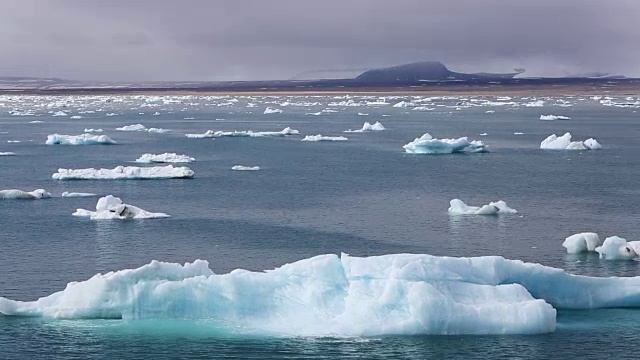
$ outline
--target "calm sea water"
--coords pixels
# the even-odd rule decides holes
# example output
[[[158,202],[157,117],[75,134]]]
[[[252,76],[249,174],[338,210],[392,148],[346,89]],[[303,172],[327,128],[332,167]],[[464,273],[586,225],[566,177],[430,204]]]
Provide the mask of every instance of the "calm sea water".
[[[47,189],[55,198],[38,201],[0,201],[0,297],[30,301],[63,289],[68,282],[87,279],[96,273],[138,267],[154,259],[173,262],[207,259],[217,274],[235,269],[264,270],[320,254],[345,252],[357,256],[406,252],[453,256],[497,255],[562,268],[572,273],[596,276],[640,276],[639,262],[602,261],[595,256],[568,256],[561,245],[565,237],[577,232],[590,231],[637,240],[640,193],[640,128],[637,107],[604,106],[590,97],[544,98],[544,107],[522,106],[536,99],[515,98],[516,106],[491,104],[494,98],[439,98],[426,102],[431,111],[387,106],[346,106],[329,97],[200,98],[90,97],[4,97],[0,99],[0,151],[13,151],[17,156],[0,156],[0,189]],[[174,320],[153,321],[59,320],[0,317],[0,353],[2,358],[276,358],[567,358],[637,358],[625,345],[637,342],[640,316],[636,310],[560,311],[556,333],[532,336],[401,336],[370,338],[322,338],[232,337],[217,332],[209,324]],[[50,176],[59,168],[113,167],[128,164],[144,153],[180,152],[198,159],[189,166],[197,173],[193,180],[53,181]],[[70,216],[78,208],[95,208],[96,198],[60,198],[62,191],[112,194],[135,206],[172,215],[169,219],[142,221],[96,221]],[[492,151],[486,154],[426,156],[404,154],[401,146],[426,132],[438,137],[468,137],[485,141]],[[183,134],[219,130],[277,131],[289,126],[304,134],[346,135],[350,141],[306,143],[300,137],[188,139]],[[503,198],[519,215],[495,217],[450,217],[446,210],[454,197],[476,206]],[[81,134],[85,128],[100,128],[120,144],[112,146],[44,146],[47,134]],[[605,148],[601,151],[541,151],[538,143],[550,134],[568,131],[578,140],[594,136]],[[113,131],[117,127],[136,123],[173,130],[165,134]],[[388,131],[354,134],[342,134],[342,130],[361,128],[363,121],[381,121]],[[260,165],[261,171],[243,172],[230,170],[235,165]],[[568,121],[540,121],[539,116],[550,114],[570,116]],[[267,105],[284,110],[282,114],[262,114]],[[34,112],[26,116],[9,115],[14,109]],[[617,98],[617,103],[634,103],[636,99]],[[69,116],[51,116],[58,110],[67,111]],[[337,111],[307,116],[327,108]],[[417,100],[409,97],[385,101]],[[353,99],[360,103],[378,99]]]

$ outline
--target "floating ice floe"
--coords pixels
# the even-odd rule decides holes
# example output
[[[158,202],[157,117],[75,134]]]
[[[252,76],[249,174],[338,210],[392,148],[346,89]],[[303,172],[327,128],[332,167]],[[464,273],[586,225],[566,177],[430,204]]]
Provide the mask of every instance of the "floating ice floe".
[[[514,214],[518,211],[512,208],[511,208],[502,200],[495,202],[490,202],[489,204],[481,206],[470,206],[466,204],[460,199],[454,199],[450,201],[450,206],[448,210],[449,213],[455,215],[489,215],[510,214]]]
[[[368,113],[364,113],[358,112],[357,115],[360,116],[368,116],[369,114]]]
[[[92,197],[97,196],[97,194],[91,193],[74,192],[70,192],[66,191],[61,194],[61,197]]]
[[[529,103],[524,103],[523,106],[528,107],[543,107],[544,105],[544,101],[542,100],[534,100],[536,101],[527,102]]]
[[[513,135],[523,135],[526,133],[522,132],[514,132]]]
[[[21,141],[19,140],[7,140],[7,143],[21,143]]]
[[[29,192],[15,189],[10,189],[8,190],[0,190],[0,199],[25,199],[30,200],[46,198],[50,198],[52,194],[43,189],[37,189],[33,191]]]
[[[39,120],[35,120],[33,121],[29,121],[29,124],[35,124],[44,123],[44,122]]]
[[[103,129],[97,129],[89,128],[85,128],[84,131],[85,133],[94,132],[103,132]]]
[[[68,114],[66,112],[62,111],[58,111],[52,114],[54,115],[51,116],[68,116]]]
[[[209,130],[202,134],[185,134],[186,137],[191,138],[207,138],[230,137],[276,137],[294,135],[298,135],[300,131],[288,127],[280,131],[267,131],[263,132],[243,131],[234,131],[230,132]]]
[[[109,180],[132,179],[159,179],[182,178],[193,178],[194,172],[187,167],[175,167],[171,165],[166,166],[146,167],[124,166],[119,166],[113,169],[97,169],[93,168],[79,169],[58,169],[58,172],[53,174],[52,178],[58,180]]]
[[[347,137],[341,136],[324,136],[319,134],[317,135],[308,135],[304,137],[301,141],[311,142],[326,141],[347,141],[348,139]]]
[[[154,127],[146,129],[146,131],[149,133],[164,133],[171,132],[171,130],[160,128],[152,128]]]
[[[343,132],[348,133],[358,133],[372,131],[382,131],[387,129],[379,122],[375,122],[373,125],[366,121],[361,129],[353,130],[350,129]]]
[[[0,156],[14,156],[17,155],[13,152],[0,152]]]
[[[263,114],[272,114],[281,113],[284,112],[280,109],[269,107],[268,107],[264,110]]]
[[[595,251],[600,244],[600,239],[597,233],[590,232],[585,232],[572,235],[566,238],[563,243],[562,246],[567,249],[567,253],[572,254],[580,253],[584,252]]]
[[[258,166],[248,166],[236,165],[231,168],[232,170],[241,171],[255,171],[260,170],[260,167]]]
[[[481,133],[481,134],[478,135],[480,136],[486,136],[489,134],[485,133]]]
[[[640,308],[640,277],[592,277],[572,275],[560,269],[494,256],[467,258],[442,257],[420,254],[397,254],[360,258],[343,254],[339,256],[328,254],[302,260],[265,272],[254,272],[240,269],[224,274],[214,274],[207,261],[199,260],[184,265],[154,261],[142,267],[96,275],[87,280],[69,283],[65,289],[34,301],[17,301],[0,297],[0,313],[6,316],[27,316],[60,319],[120,319],[131,321],[142,319],[205,319],[223,331],[235,333],[294,336],[368,336],[422,334],[532,334],[553,332],[556,327],[556,309]]]
[[[609,260],[628,260],[638,258],[640,255],[640,241],[635,241],[627,242],[626,239],[616,236],[612,236],[605,239],[602,245],[595,248],[595,251],[599,253],[601,258]]]
[[[558,115],[541,115],[540,118],[540,120],[554,121],[555,120],[570,120],[571,118],[566,116]]]
[[[136,160],[134,161],[141,163],[187,163],[194,162],[195,159],[186,155],[181,155],[174,153],[153,154],[149,153],[145,153]]]
[[[79,135],[64,135],[56,134],[48,135],[45,144],[50,145],[107,145],[116,144],[116,142],[106,135],[94,135],[87,133]]]
[[[82,119],[83,117],[84,116],[74,115],[76,116],[71,116],[70,119]]]
[[[132,205],[124,204],[120,198],[109,195],[99,199],[96,206],[96,211],[92,211],[83,209],[78,209],[71,215],[82,217],[88,217],[93,220],[112,220],[116,219],[120,220],[131,219],[144,219],[165,218],[170,216],[164,213],[152,213]]]
[[[131,124],[133,125],[128,125],[117,128],[114,130],[121,131],[146,131],[146,127],[144,125],[140,124]]]
[[[403,147],[407,153],[416,154],[440,154],[463,153],[477,153],[488,152],[486,145],[481,141],[475,140],[470,142],[467,137],[463,137],[456,139],[441,139],[433,138],[429,133],[425,133],[424,135],[405,145]]]
[[[557,135],[553,134],[549,136],[541,142],[540,147],[541,149],[552,150],[598,150],[603,148],[595,139],[591,138],[584,141],[571,141],[572,135],[568,132],[559,138]]]

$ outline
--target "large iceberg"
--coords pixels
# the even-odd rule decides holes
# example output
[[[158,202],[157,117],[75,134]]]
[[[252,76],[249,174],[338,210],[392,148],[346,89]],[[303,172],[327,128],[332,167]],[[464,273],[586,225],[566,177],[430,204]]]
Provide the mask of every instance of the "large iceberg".
[[[87,133],[75,136],[73,135],[62,135],[56,134],[48,135],[45,144],[50,145],[107,145],[116,144],[116,142],[106,135],[94,135]]]
[[[158,318],[205,319],[233,333],[299,336],[373,336],[389,334],[529,334],[553,332],[556,326],[556,309],[584,309],[626,307],[640,307],[640,277],[620,278],[600,278],[572,275],[563,270],[494,256],[469,258],[440,257],[418,254],[400,254],[358,258],[344,254],[340,257],[329,254],[306,259],[264,272],[237,270],[221,275],[214,274],[206,261],[200,260],[182,265],[155,261],[136,269],[98,274],[85,281],[69,283],[64,290],[34,301],[16,301],[0,297],[0,313],[9,316],[29,316],[65,319],[124,319],[128,320]]]
[[[309,142],[328,141],[347,141],[348,139],[347,137],[341,136],[324,136],[320,134],[316,135],[308,135],[304,137],[301,141]]]
[[[563,135],[559,137],[557,135],[553,134],[549,136],[541,142],[540,147],[541,149],[552,150],[598,150],[603,148],[595,139],[591,138],[584,141],[571,141],[572,135],[568,132]]]
[[[152,213],[132,205],[123,203],[121,199],[112,195],[108,195],[99,199],[96,206],[96,211],[92,211],[83,209],[78,209],[71,215],[82,217],[88,217],[93,220],[112,220],[117,219],[121,220],[130,219],[144,219],[165,218],[170,216],[164,213]]]
[[[248,131],[233,131],[229,132],[208,130],[208,131],[202,134],[185,134],[186,137],[191,138],[207,138],[230,137],[278,137],[292,135],[298,135],[300,131],[288,127],[280,131],[276,131],[254,132],[250,130]]]
[[[358,133],[372,131],[382,131],[387,129],[379,122],[375,122],[372,126],[372,124],[368,122],[365,122],[362,127],[361,129],[353,130],[350,129],[343,132],[350,133]]]
[[[595,251],[600,244],[600,239],[597,233],[590,232],[585,232],[572,235],[566,238],[562,245],[564,247],[567,249],[567,253],[572,254],[580,253],[584,252]]]
[[[490,202],[489,204],[481,206],[470,206],[465,203],[459,199],[452,199],[450,202],[450,206],[448,210],[449,213],[455,215],[487,215],[510,214],[514,214],[518,211],[512,208],[511,208],[502,200],[495,202]]]
[[[144,163],[189,163],[195,161],[195,159],[186,155],[182,155],[174,153],[153,154],[149,153],[145,153],[138,158],[135,162]]]
[[[79,169],[66,169],[60,168],[57,173],[52,174],[52,178],[58,180],[108,180],[131,179],[158,179],[181,178],[193,178],[194,172],[187,167],[175,167],[171,165],[165,166],[147,167],[125,166],[118,166],[113,169],[97,169],[93,168]]]
[[[429,133],[425,133],[424,135],[405,145],[403,147],[407,153],[416,154],[441,154],[462,153],[466,152],[471,153],[476,153],[487,152],[488,150],[485,144],[481,141],[474,140],[470,142],[467,137],[463,137],[456,139],[441,139],[433,138]]]
[[[602,245],[595,248],[595,251],[599,253],[601,258],[609,260],[625,260],[634,259],[640,257],[640,241],[635,241],[627,242],[626,239],[616,236],[606,238]]]
[[[52,194],[43,189],[37,189],[33,191],[29,192],[15,189],[10,189],[8,190],[0,190],[0,199],[23,199],[32,200],[46,198],[50,198]]]

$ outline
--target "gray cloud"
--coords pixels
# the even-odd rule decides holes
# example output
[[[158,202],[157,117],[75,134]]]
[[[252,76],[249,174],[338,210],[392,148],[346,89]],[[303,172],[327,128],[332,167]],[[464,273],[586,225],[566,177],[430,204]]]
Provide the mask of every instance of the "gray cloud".
[[[461,0],[451,1],[429,0],[326,0],[322,1],[300,0],[190,0],[186,1],[160,0],[115,1],[83,0],[5,0],[0,15],[0,74],[112,80],[213,80],[289,78],[302,71],[380,66],[423,60],[440,60],[456,71],[509,71],[515,67],[525,67],[531,76],[544,75],[552,76],[591,71],[607,71],[640,77],[640,48],[636,44],[640,34],[640,2],[633,0],[602,1],[598,0]]]

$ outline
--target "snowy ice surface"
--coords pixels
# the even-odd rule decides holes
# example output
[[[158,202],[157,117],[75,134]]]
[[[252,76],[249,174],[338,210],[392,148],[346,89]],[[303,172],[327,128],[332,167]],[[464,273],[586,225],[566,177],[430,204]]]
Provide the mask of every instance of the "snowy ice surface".
[[[567,253],[574,254],[583,252],[594,251],[599,246],[601,242],[598,234],[591,232],[585,232],[572,235],[566,238],[562,245],[564,247],[567,249]]]
[[[370,131],[381,131],[386,130],[384,126],[379,122],[375,122],[373,125],[368,122],[365,122],[362,127],[361,129],[356,130],[352,130],[350,129],[343,132],[350,133],[358,133]]]
[[[187,167],[175,167],[171,165],[166,166],[146,167],[124,166],[119,166],[113,169],[97,169],[93,168],[79,169],[66,169],[60,168],[57,173],[52,174],[52,178],[58,180],[109,180],[132,179],[158,179],[181,178],[193,178],[194,172]]]
[[[129,219],[142,219],[165,218],[170,216],[164,213],[155,213],[149,212],[137,207],[123,203],[121,199],[112,195],[108,195],[99,199],[96,206],[96,212],[83,209],[77,209],[73,216],[88,217],[93,220],[111,220],[116,219],[120,220]]]
[[[149,153],[145,153],[136,160],[136,162],[143,163],[187,163],[195,161],[195,159],[186,155],[181,155],[174,153],[153,154]]]
[[[481,206],[470,206],[466,204],[460,199],[454,199],[450,201],[450,206],[448,210],[449,213],[455,215],[487,215],[510,214],[514,214],[518,212],[514,209],[510,208],[502,199],[496,202],[490,202],[489,204]]]
[[[258,166],[248,166],[236,165],[231,168],[232,170],[241,171],[255,171],[260,170],[260,167]]]
[[[424,135],[405,145],[403,147],[407,153],[418,154],[442,154],[461,153],[465,152],[472,153],[476,153],[487,152],[488,150],[485,144],[481,141],[476,140],[469,142],[467,137],[463,137],[456,139],[441,139],[433,138],[429,133],[425,133]]]
[[[17,155],[13,152],[0,152],[0,156],[12,156]]]
[[[270,114],[281,113],[284,112],[280,109],[269,107],[268,107],[264,110],[263,114]]]
[[[207,261],[200,260],[182,265],[155,261],[136,269],[98,274],[85,281],[69,283],[65,289],[34,301],[16,301],[0,297],[0,313],[9,316],[28,316],[64,319],[123,319],[128,320],[160,318],[206,319],[234,333],[297,336],[374,336],[392,334],[529,334],[553,332],[556,326],[556,309],[582,309],[628,307],[640,307],[640,277],[619,278],[615,277],[602,278],[571,275],[560,269],[493,256],[470,258],[439,257],[420,254],[398,254],[362,258],[329,254],[306,259],[264,272],[236,270],[226,274],[214,274]]]
[[[304,137],[301,141],[313,142],[324,141],[346,141],[349,139],[343,136],[324,136],[319,134],[317,135],[308,135]]]
[[[609,260],[628,260],[640,257],[640,241],[634,241],[628,242],[623,238],[616,236],[606,238],[602,245],[595,248],[595,251],[599,253],[601,258]]]
[[[115,130],[122,131],[145,131],[146,129],[146,127],[144,125],[140,124],[131,124],[133,125],[128,125],[121,127],[115,129]]]
[[[572,135],[568,132],[563,135],[559,137],[557,135],[553,134],[549,136],[541,142],[540,147],[541,149],[552,150],[598,150],[603,148],[595,139],[591,138],[584,141],[571,141]]]
[[[545,120],[549,121],[558,120],[570,120],[571,118],[566,116],[558,115],[541,115],[540,118],[540,120]]]
[[[87,133],[80,135],[62,135],[56,134],[48,135],[45,144],[50,145],[107,145],[116,144],[116,142],[106,135],[94,135]]]
[[[97,196],[97,194],[91,193],[72,192],[68,192],[66,191],[61,194],[62,197],[92,197]]]
[[[43,189],[37,189],[33,191],[29,192],[15,189],[10,189],[8,190],[0,190],[0,199],[25,199],[30,200],[46,198],[50,198],[52,194]]]
[[[278,137],[292,135],[298,135],[299,131],[288,127],[280,131],[276,131],[254,132],[250,130],[248,131],[234,131],[230,132],[209,130],[202,134],[185,134],[186,137],[191,138],[208,138],[231,137]]]

